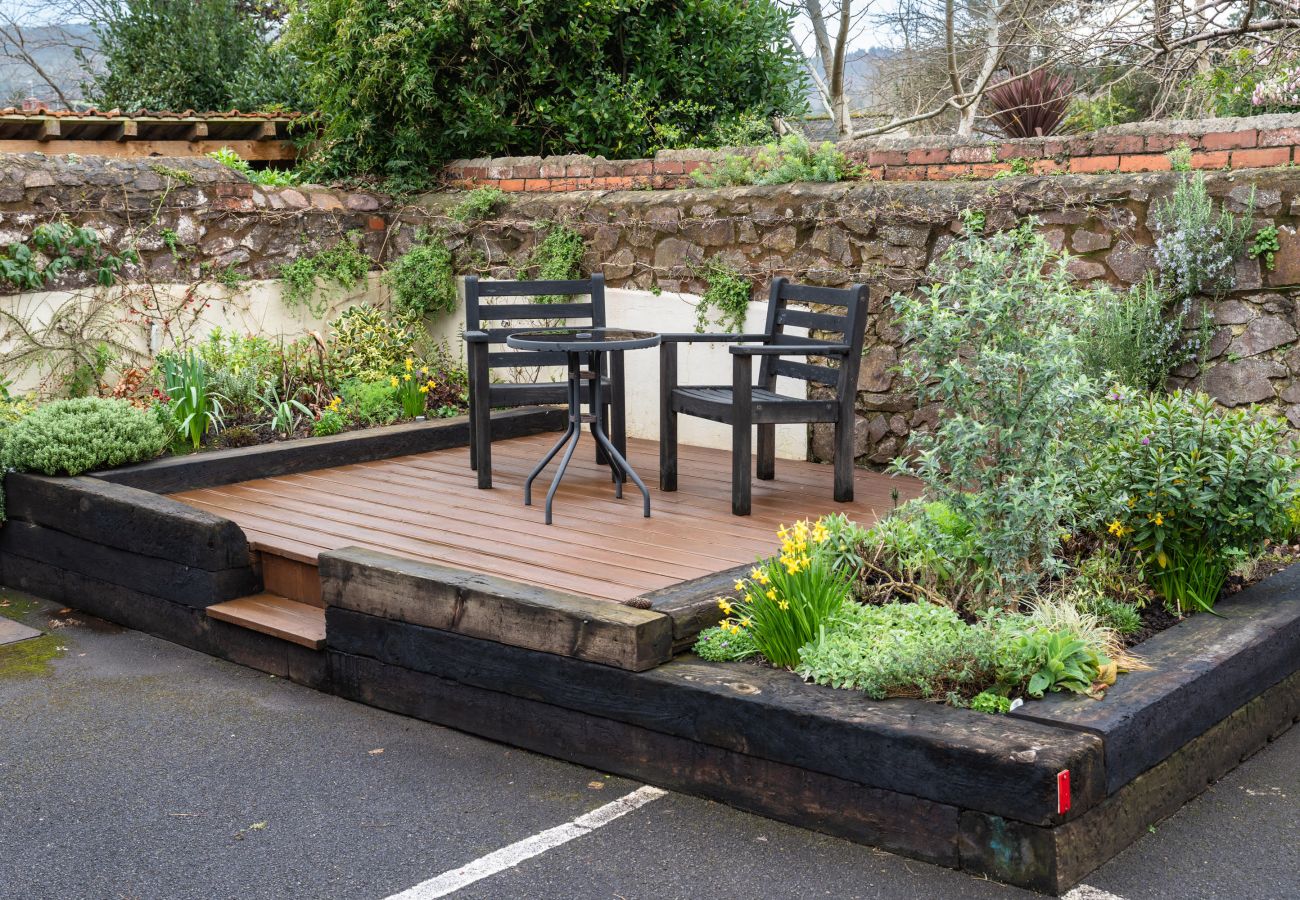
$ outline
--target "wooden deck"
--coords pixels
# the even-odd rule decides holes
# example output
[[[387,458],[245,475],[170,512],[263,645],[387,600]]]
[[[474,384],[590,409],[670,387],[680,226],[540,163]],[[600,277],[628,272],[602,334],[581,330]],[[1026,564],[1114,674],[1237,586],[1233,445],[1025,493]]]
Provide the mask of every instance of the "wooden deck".
[[[752,562],[775,551],[778,526],[840,510],[865,524],[892,508],[892,489],[904,500],[919,493],[914,481],[859,470],[854,504],[833,503],[831,467],[806,462],[778,461],[776,481],[754,481],[753,515],[741,518],[730,515],[729,452],[682,446],[678,492],[656,491],[658,452],[654,441],[631,440],[629,460],[651,487],[652,518],[640,516],[640,493],[630,484],[616,500],[608,470],[593,463],[593,443],[585,437],[555,498],[553,526],[543,524],[543,503],[554,464],[534,485],[534,507],[522,505],[522,481],[557,436],[544,434],[494,443],[494,489],[478,491],[468,464],[468,448],[458,448],[172,494],[173,498],[233,520],[241,526],[256,550],[314,565],[320,552],[356,546],[602,599],[620,601]]]

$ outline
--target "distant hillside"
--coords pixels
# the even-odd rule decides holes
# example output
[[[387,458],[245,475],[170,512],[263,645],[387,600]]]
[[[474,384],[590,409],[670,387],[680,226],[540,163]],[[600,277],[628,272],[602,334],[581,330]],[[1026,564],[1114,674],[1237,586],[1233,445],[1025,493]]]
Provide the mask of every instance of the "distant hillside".
[[[25,28],[13,36],[0,28],[0,106],[18,105],[22,99],[31,96],[55,106],[58,97],[30,62],[23,58],[25,53],[74,103],[83,99],[80,84],[85,78],[85,73],[74,52],[75,47],[87,48],[92,65],[98,58],[95,35],[88,24],[74,24]]]

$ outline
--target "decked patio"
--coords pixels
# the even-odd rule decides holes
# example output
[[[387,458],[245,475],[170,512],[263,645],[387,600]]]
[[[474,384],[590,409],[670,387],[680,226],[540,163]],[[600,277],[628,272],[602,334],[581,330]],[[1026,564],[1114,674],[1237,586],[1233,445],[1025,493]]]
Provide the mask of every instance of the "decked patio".
[[[679,491],[665,494],[655,489],[659,453],[654,441],[631,440],[628,457],[651,487],[652,517],[641,517],[639,493],[631,486],[616,500],[608,470],[595,464],[591,440],[584,439],[555,498],[555,525],[544,525],[542,507],[552,467],[534,484],[534,506],[522,505],[522,484],[528,472],[556,437],[548,433],[496,442],[493,447],[495,488],[486,492],[476,489],[466,446],[172,494],[175,499],[235,521],[264,559],[293,561],[302,569],[315,566],[320,552],[359,547],[592,598],[621,602],[748,564],[773,551],[779,525],[840,510],[866,525],[892,508],[895,489],[901,502],[919,493],[911,480],[858,471],[853,504],[836,504],[831,499],[831,468],[808,462],[778,460],[776,481],[754,481],[753,515],[741,518],[730,515],[729,453],[684,445],[680,451]],[[267,572],[268,590],[283,577]],[[318,583],[314,577],[300,577],[304,584]]]

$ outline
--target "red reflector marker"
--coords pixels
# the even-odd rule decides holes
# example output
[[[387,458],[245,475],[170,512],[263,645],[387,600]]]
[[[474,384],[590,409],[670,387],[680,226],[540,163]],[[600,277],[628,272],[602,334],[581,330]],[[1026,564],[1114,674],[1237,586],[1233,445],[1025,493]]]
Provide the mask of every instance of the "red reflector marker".
[[[1070,775],[1069,770],[1061,770],[1057,776],[1057,814],[1062,815],[1069,811],[1071,806],[1070,785]]]

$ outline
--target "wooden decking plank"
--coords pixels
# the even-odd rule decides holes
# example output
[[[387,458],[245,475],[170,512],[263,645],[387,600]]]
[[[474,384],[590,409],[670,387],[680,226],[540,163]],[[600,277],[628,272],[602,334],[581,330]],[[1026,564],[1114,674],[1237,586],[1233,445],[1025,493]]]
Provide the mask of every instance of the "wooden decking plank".
[[[237,625],[313,649],[320,649],[324,646],[326,629],[324,609],[297,602],[274,594],[263,593],[208,606],[206,612],[209,617]]]
[[[566,528],[557,530],[551,535],[532,535],[521,532],[510,533],[511,541],[527,541],[526,546],[548,549],[556,548],[601,560],[612,559],[635,561],[647,572],[671,576],[683,565],[706,574],[715,570],[720,560],[716,555],[707,556],[690,550],[657,548],[618,536],[611,536],[608,531],[578,532]],[[377,517],[417,527],[435,527],[447,519],[445,503],[436,512],[432,504],[422,504],[418,497],[408,496],[404,504],[386,503],[373,496],[366,498],[351,497],[318,485],[307,486],[284,481],[263,487],[246,484],[239,486],[241,495],[273,505],[280,502],[306,504],[311,508],[337,510],[353,516]],[[463,507],[456,510],[457,521],[480,527],[501,528],[501,515],[495,511]]]
[[[385,532],[380,533],[306,513],[286,517],[283,507],[268,507],[241,499],[237,495],[215,494],[210,490],[201,492],[203,497],[187,497],[187,501],[213,512],[234,517],[237,522],[251,516],[258,531],[284,535],[299,541],[303,534],[315,533],[342,540],[332,540],[321,549],[337,549],[349,545],[363,546],[391,553],[415,553],[424,558],[481,571],[487,571],[518,579],[525,570],[547,571],[568,589],[568,584],[580,582],[586,585],[580,592],[599,596],[602,585],[619,585],[641,591],[651,590],[664,580],[627,569],[618,569],[598,579],[585,576],[578,569],[588,561],[573,561],[552,557],[558,565],[547,565],[548,559],[532,560],[515,558],[508,554],[488,554],[468,551],[465,546],[433,540],[418,541]],[[383,541],[374,540],[375,534],[383,534]]]
[[[209,496],[222,496],[261,506],[268,506],[291,513],[317,517],[344,525],[362,527],[374,532],[409,538],[435,537],[437,543],[494,555],[513,561],[549,566],[551,560],[575,558],[558,552],[555,538],[522,531],[506,533],[459,519],[448,529],[446,517],[439,518],[412,511],[408,508],[385,507],[372,503],[367,510],[358,510],[336,502],[322,503],[318,494],[308,497],[296,496],[284,489],[274,492],[246,485],[209,489]],[[625,553],[607,554],[588,543],[571,548],[576,556],[574,565],[610,567],[631,572],[672,577],[675,568],[693,569],[702,575],[714,570],[698,563],[689,564],[684,560],[667,566],[663,557],[635,557]],[[492,548],[511,547],[514,553],[495,553]],[[626,581],[634,587],[640,582]],[[571,571],[567,566],[560,570]]]
[[[320,552],[355,546],[608,600],[624,600],[742,565],[773,551],[777,526],[842,510],[866,525],[891,508],[894,488],[902,500],[920,492],[916,481],[857,472],[855,503],[833,503],[831,467],[797,461],[778,461],[776,481],[755,481],[752,516],[730,516],[730,453],[682,445],[679,491],[665,494],[654,489],[659,461],[655,441],[629,440],[629,460],[651,487],[652,518],[641,517],[638,490],[627,484],[622,500],[615,499],[607,468],[594,463],[594,443],[585,437],[555,498],[556,525],[542,525],[543,503],[555,463],[534,484],[534,507],[522,506],[522,480],[558,436],[541,434],[493,443],[495,490],[477,490],[464,446],[171,495],[178,499],[236,521],[256,548],[311,564]]]

